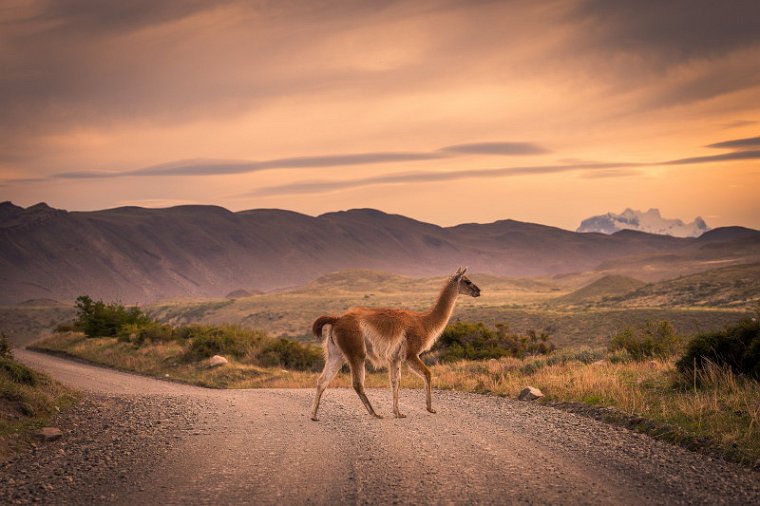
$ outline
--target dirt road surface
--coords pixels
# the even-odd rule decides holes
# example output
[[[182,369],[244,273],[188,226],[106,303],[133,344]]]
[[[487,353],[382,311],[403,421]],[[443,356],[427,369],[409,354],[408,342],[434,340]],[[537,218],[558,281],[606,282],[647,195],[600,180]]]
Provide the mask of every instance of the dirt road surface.
[[[594,504],[760,504],[760,481],[758,473],[656,441],[643,435],[538,404],[456,392],[434,392],[435,415],[425,412],[422,392],[402,390],[401,407],[408,419],[390,418],[390,392],[386,389],[367,392],[384,420],[369,418],[352,389],[329,389],[324,396],[320,423],[308,420],[312,390],[210,390],[123,373],[17,349],[17,358],[73,387],[89,392],[84,401],[57,421],[65,436],[56,442],[42,443],[34,450],[0,466],[0,503],[87,504]]]

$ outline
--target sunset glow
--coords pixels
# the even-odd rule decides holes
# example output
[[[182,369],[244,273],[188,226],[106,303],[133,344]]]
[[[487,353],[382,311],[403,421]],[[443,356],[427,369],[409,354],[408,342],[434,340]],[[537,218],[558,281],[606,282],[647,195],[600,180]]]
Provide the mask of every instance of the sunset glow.
[[[542,2],[219,2],[151,1],[113,2],[12,0],[0,9],[0,199],[27,206],[40,201],[69,210],[90,210],[129,205],[160,207],[191,203],[220,205],[230,209],[285,208],[313,215],[341,209],[372,207],[443,225],[510,218],[574,229],[586,217],[615,210],[659,208],[664,216],[689,220],[700,214],[712,226],[739,225],[760,229],[760,4],[756,2],[562,0]]]

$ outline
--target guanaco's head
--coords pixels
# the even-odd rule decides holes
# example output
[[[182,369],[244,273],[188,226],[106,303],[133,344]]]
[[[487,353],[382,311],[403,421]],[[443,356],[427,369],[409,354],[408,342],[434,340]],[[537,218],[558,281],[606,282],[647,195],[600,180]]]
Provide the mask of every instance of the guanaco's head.
[[[480,288],[476,285],[464,275],[467,269],[466,267],[460,267],[454,275],[453,280],[457,282],[458,286],[458,293],[460,294],[469,295],[473,297],[480,297]]]

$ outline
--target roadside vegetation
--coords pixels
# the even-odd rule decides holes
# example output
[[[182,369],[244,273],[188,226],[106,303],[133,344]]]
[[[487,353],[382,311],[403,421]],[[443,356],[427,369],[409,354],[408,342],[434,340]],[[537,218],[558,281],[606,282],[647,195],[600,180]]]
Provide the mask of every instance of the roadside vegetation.
[[[587,407],[606,418],[688,447],[706,448],[735,460],[760,466],[760,385],[758,371],[760,352],[760,322],[751,318],[720,331],[684,336],[667,320],[623,328],[608,338],[606,347],[554,348],[548,330],[518,334],[503,325],[491,327],[475,322],[455,322],[447,328],[432,352],[422,357],[432,366],[434,387],[513,397],[527,385],[538,387],[546,394],[542,402]],[[88,336],[83,330],[90,313],[82,306],[73,325],[40,344],[39,348],[71,354],[104,365],[216,388],[287,387],[312,388],[322,366],[321,347],[281,338],[273,338],[260,331],[229,325],[194,325],[172,326],[157,322],[141,312],[134,322],[124,323],[111,337]],[[387,387],[387,374],[381,370],[367,374],[367,387]],[[402,376],[402,387],[419,389],[423,382],[407,371]],[[225,356],[230,362],[227,366],[211,368],[207,359],[216,353]],[[351,387],[349,374],[338,374],[332,386]]]
[[[77,395],[45,375],[36,372],[13,359],[6,335],[0,332],[0,462],[4,460],[17,449],[30,441],[33,431],[46,425],[53,416],[63,409],[73,404]]]

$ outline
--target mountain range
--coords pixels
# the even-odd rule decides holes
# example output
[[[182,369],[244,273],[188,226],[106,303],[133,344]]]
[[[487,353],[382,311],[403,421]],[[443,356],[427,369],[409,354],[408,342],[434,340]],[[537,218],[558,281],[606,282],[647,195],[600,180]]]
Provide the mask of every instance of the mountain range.
[[[667,219],[662,217],[659,210],[654,208],[644,212],[627,208],[621,214],[609,213],[584,219],[576,232],[596,232],[610,234],[623,230],[633,230],[655,234],[668,235],[678,237],[698,237],[711,229],[701,217],[697,217],[690,223],[685,223],[679,219]]]
[[[325,274],[345,269],[371,269],[418,277],[450,274],[460,265],[468,265],[471,272],[513,277],[562,276],[576,272],[593,271],[635,274],[638,280],[653,281],[674,272],[692,272],[720,265],[759,261],[760,231],[732,226],[712,230],[696,238],[678,238],[625,230],[613,234],[579,233],[547,226],[510,220],[444,227],[370,209],[333,212],[314,217],[284,210],[262,209],[234,212],[215,206],[183,206],[161,209],[126,207],[90,212],[67,212],[41,203],[25,209],[8,202],[0,203],[0,303],[10,304],[40,297],[68,301],[81,294],[128,303],[174,298],[222,297],[236,290],[267,291],[300,285]]]

